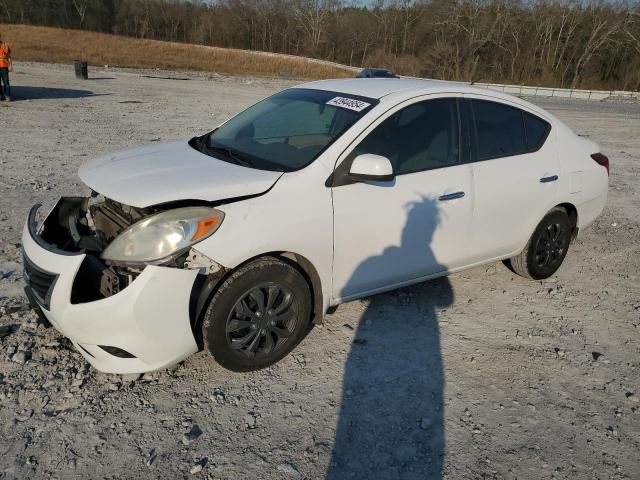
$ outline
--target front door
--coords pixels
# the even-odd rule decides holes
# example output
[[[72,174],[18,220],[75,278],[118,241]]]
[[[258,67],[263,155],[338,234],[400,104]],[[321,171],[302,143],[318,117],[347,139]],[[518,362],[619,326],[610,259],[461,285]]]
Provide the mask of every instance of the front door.
[[[473,212],[473,189],[471,165],[462,162],[458,103],[455,98],[437,98],[416,102],[391,112],[368,130],[355,148],[345,156],[344,163],[336,171],[344,171],[357,155],[371,153],[388,157],[394,168],[395,179],[387,182],[351,182],[333,187],[334,219],[334,269],[333,298],[343,300],[380,291],[466,264],[466,250]]]

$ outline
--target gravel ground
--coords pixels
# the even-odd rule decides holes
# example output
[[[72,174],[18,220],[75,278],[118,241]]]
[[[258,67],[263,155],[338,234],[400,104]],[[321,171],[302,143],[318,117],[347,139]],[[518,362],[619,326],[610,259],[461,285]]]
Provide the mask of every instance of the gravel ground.
[[[319,328],[315,328],[294,353],[272,368],[252,374],[233,374],[217,366],[205,353],[198,353],[173,369],[136,378],[99,374],[56,331],[38,326],[22,295],[20,231],[29,207],[36,201],[51,205],[59,195],[86,191],[75,175],[78,166],[87,159],[119,148],[192,136],[205,131],[247,105],[295,82],[149,71],[93,70],[89,81],[77,81],[68,67],[19,63],[13,76],[14,103],[0,103],[0,326],[10,326],[9,334],[0,339],[0,478],[213,478],[218,479],[395,478],[640,478],[640,164],[640,104],[536,100],[582,134],[597,140],[612,162],[610,197],[605,213],[573,245],[562,269],[550,280],[535,282],[516,277],[500,263],[476,268],[441,280],[342,305]]]

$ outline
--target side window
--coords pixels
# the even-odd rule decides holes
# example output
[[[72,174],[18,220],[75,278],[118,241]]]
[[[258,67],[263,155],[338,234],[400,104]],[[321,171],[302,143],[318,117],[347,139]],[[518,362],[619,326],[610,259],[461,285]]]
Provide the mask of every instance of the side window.
[[[349,158],[362,154],[369,153],[385,156],[391,161],[395,174],[399,174],[444,167],[459,163],[460,159],[460,146],[457,104],[455,99],[434,99],[411,105],[395,113],[384,121],[359,144]]]
[[[527,151],[527,145],[523,118],[521,109],[494,102],[481,100],[472,100],[476,128],[478,157],[479,160],[522,154]]]
[[[524,120],[527,142],[528,151],[531,152],[538,150],[544,143],[550,130],[550,126],[547,122],[532,114],[523,111]]]

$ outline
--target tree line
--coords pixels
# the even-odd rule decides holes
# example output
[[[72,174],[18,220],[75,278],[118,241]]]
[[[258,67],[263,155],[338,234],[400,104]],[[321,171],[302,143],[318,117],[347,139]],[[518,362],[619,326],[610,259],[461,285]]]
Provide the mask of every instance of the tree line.
[[[640,0],[369,0],[364,4],[337,0],[0,0],[0,22],[31,24],[90,30],[144,38],[311,56],[350,65],[389,67],[402,74],[451,80],[478,81],[579,88],[640,89]]]

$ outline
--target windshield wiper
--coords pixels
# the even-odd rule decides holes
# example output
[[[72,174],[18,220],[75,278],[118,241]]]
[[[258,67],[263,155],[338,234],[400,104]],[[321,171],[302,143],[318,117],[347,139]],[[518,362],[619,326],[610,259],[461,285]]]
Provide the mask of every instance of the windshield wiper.
[[[188,144],[193,148],[202,153],[204,153],[205,147],[204,137],[202,136],[200,137],[194,137],[189,140]]]
[[[189,145],[196,150],[209,156],[213,153],[222,154],[225,158],[224,162],[228,160],[231,162],[243,166],[265,170],[275,171],[283,173],[288,170],[280,165],[265,159],[256,158],[247,158],[251,156],[225,146],[212,146],[210,142],[211,133],[198,137],[194,137],[189,140]]]
[[[208,145],[203,146],[208,150],[214,152],[221,153],[227,157],[231,159],[236,163],[243,166],[252,167],[254,166],[254,163],[249,160],[244,156],[238,152],[226,147],[220,147]]]

